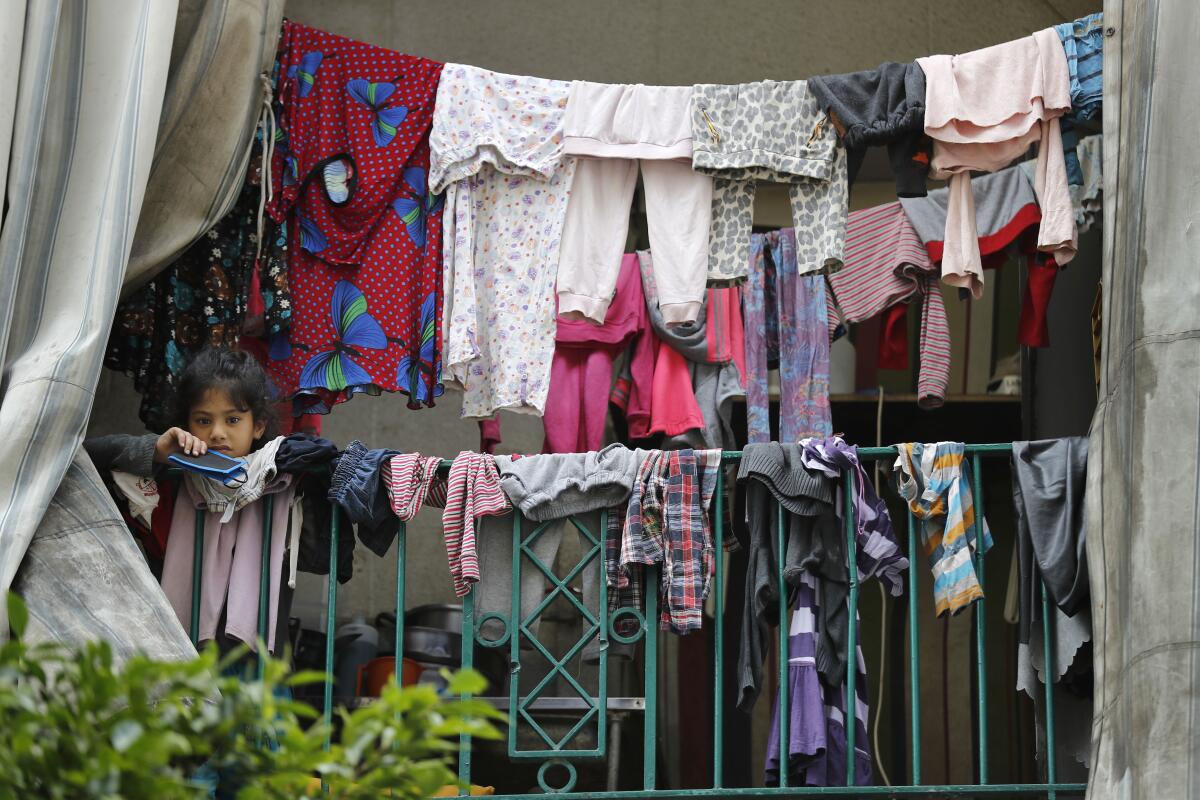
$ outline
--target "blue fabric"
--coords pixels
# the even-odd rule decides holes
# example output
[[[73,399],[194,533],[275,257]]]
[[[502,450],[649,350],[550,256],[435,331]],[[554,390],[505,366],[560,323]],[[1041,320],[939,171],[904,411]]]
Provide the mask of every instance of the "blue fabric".
[[[398,451],[383,449],[368,450],[362,442],[355,440],[348,446],[339,459],[331,480],[328,499],[341,507],[347,519],[358,527],[358,539],[379,556],[386,554],[399,529],[399,519],[392,510],[385,483],[382,479],[381,466],[393,456],[398,455]]]
[[[1090,120],[1100,112],[1102,99],[1103,36],[1103,13],[1095,13],[1071,22],[1056,25],[1055,30],[1063,44],[1070,75],[1072,111],[1069,117],[1078,120]]]
[[[1077,152],[1079,140],[1078,132],[1071,121],[1063,119],[1061,123],[1062,144],[1064,151],[1066,172],[1069,185],[1082,186],[1084,182],[1081,166]]]
[[[302,433],[295,433],[286,437],[277,450],[275,460],[277,471],[287,473],[301,473],[328,463],[338,457],[338,450],[336,444],[329,440]]]

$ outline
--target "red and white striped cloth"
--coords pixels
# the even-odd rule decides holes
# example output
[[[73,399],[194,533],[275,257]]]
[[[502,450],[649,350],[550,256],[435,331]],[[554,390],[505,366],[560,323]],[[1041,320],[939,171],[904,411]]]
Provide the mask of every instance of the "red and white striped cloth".
[[[831,333],[837,322],[837,312],[847,323],[857,323],[872,317],[897,303],[908,302],[917,294],[923,297],[920,342],[920,366],[917,391],[919,405],[925,409],[942,406],[948,385],[950,366],[950,338],[944,302],[938,283],[939,273],[899,202],[892,202],[871,208],[853,211],[848,216],[842,269],[827,276],[832,290],[828,295]]]
[[[441,507],[445,505],[445,490],[444,481],[437,481],[437,473],[441,460],[437,457],[425,457],[418,453],[407,453],[394,456],[384,464],[382,477],[388,489],[392,510],[403,522],[411,521],[426,502]]]
[[[443,527],[448,561],[457,597],[465,596],[480,577],[475,534],[475,519],[485,515],[499,516],[511,511],[512,506],[500,486],[500,478],[494,457],[490,455],[463,451],[452,462],[446,482],[446,498],[443,516]]]

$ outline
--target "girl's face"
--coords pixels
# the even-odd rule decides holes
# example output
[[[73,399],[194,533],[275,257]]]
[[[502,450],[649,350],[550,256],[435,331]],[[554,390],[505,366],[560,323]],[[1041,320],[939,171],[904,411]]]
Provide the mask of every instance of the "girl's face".
[[[262,436],[265,430],[265,421],[255,421],[250,411],[238,408],[224,389],[214,388],[208,390],[190,410],[188,421],[188,431],[203,440],[208,448],[231,458],[245,457],[250,453],[255,440]]]

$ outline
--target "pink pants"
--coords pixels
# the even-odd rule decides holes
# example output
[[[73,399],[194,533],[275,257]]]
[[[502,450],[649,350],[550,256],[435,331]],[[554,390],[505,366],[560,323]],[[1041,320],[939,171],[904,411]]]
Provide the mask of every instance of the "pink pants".
[[[649,239],[655,258],[655,276],[659,294],[659,306],[668,325],[695,321],[703,301],[707,272],[712,199],[712,178],[693,171],[690,162],[671,160],[641,160],[605,158],[580,158],[568,206],[561,247],[557,287],[560,316],[581,317],[602,324],[615,287],[628,232],[629,214],[640,165],[644,188]]]

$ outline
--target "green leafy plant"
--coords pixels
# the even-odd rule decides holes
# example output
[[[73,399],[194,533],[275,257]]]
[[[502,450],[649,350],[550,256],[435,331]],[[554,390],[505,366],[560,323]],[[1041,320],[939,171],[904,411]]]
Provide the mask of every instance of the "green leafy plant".
[[[72,651],[56,643],[28,644],[21,639],[28,613],[17,596],[10,594],[7,606],[13,634],[0,650],[0,797],[148,799],[206,797],[212,788],[201,776],[219,774],[222,794],[244,800],[277,800],[329,796],[339,798],[425,798],[443,786],[457,783],[448,759],[457,751],[459,735],[498,739],[493,722],[505,719],[486,702],[456,699],[459,695],[483,692],[486,682],[477,672],[450,673],[444,697],[430,686],[401,688],[390,684],[374,703],[351,711],[339,710],[336,722],[324,720],[308,705],[289,699],[287,688],[325,680],[323,672],[290,673],[283,661],[265,659],[261,676],[233,674],[246,659],[244,650],[221,659],[212,647],[189,662],[159,662],[137,655],[118,665],[107,642],[92,642]]]

